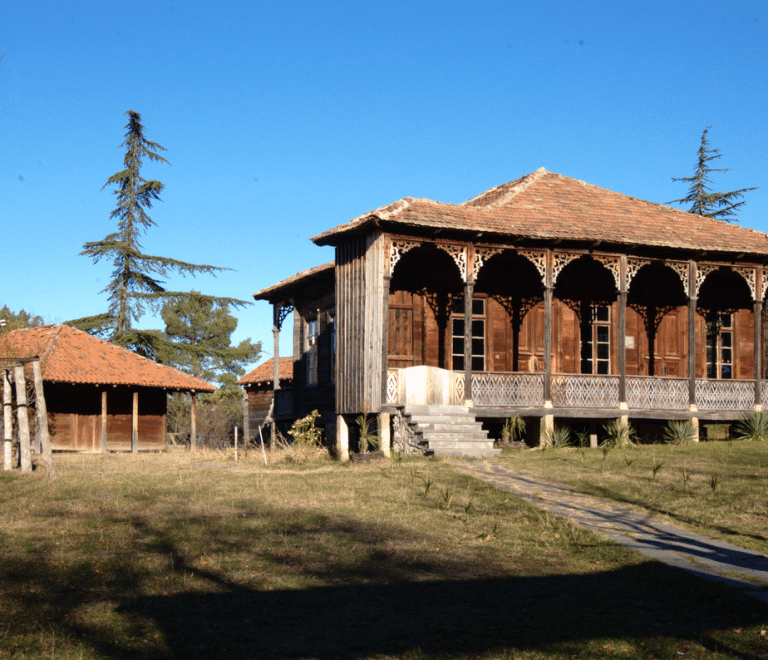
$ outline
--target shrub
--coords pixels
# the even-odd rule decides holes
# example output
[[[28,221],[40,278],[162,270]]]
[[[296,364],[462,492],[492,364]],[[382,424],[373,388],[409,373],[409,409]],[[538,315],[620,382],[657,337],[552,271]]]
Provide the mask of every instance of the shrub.
[[[669,420],[665,428],[664,435],[664,439],[666,443],[676,445],[687,444],[695,441],[696,437],[696,429],[690,421],[686,420]]]
[[[288,434],[293,437],[294,445],[304,448],[313,448],[319,445],[322,435],[322,429],[315,426],[315,422],[319,416],[318,410],[313,410],[310,414],[305,417],[294,422]]]
[[[547,429],[543,434],[541,447],[542,449],[553,448],[553,449],[571,446],[571,432],[569,427],[560,426],[556,426],[551,429]]]
[[[612,448],[627,447],[633,447],[636,443],[636,433],[629,423],[624,423],[620,420],[613,420],[603,426],[605,433],[604,444]]]
[[[520,415],[515,415],[506,419],[502,428],[502,438],[507,435],[509,441],[514,442],[521,440],[526,429],[525,421],[523,419]]]
[[[372,421],[369,417],[367,412],[365,412],[356,418],[356,422],[359,427],[360,453],[367,453],[369,445],[375,449],[378,448],[378,436],[373,430],[373,425]]]
[[[764,441],[768,439],[768,414],[762,411],[752,411],[744,413],[735,428],[735,438],[738,440],[747,440]]]

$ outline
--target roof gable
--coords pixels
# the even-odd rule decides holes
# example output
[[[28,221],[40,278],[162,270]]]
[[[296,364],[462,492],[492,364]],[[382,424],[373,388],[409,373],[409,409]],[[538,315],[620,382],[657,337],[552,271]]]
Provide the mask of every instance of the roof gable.
[[[236,384],[243,385],[260,384],[273,382],[274,370],[274,360],[272,357],[239,379]],[[279,378],[281,381],[292,380],[293,376],[293,357],[279,357]]]

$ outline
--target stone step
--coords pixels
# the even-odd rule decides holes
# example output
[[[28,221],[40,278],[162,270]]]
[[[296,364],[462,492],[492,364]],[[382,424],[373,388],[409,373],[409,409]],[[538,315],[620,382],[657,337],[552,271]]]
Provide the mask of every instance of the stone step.
[[[493,442],[476,442],[456,440],[451,441],[445,440],[436,441],[430,440],[429,445],[430,449],[437,450],[449,449],[453,450],[464,449],[480,451],[478,450],[488,450],[493,449]]]
[[[416,414],[439,415],[469,415],[474,417],[467,407],[456,405],[406,405],[406,413],[410,415]]]
[[[405,414],[414,433],[429,454],[440,456],[464,456],[480,458],[498,455],[501,451],[493,448],[494,441],[488,437],[488,434],[469,409],[463,406],[421,406],[406,406]]]
[[[416,423],[419,429],[424,430],[456,432],[479,433],[487,434],[487,432],[483,430],[481,424],[473,423],[475,424],[469,423],[451,424],[443,422],[426,422],[418,421]]]

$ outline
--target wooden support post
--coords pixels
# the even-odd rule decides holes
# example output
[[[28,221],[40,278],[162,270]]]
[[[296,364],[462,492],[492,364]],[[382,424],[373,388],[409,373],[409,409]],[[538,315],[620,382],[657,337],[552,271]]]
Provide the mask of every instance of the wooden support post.
[[[42,455],[47,477],[53,478],[55,473],[52,456],[52,450],[49,432],[47,412],[47,407],[45,399],[39,359],[32,362],[35,393],[35,404],[37,419],[38,434],[40,439]]]
[[[108,420],[107,411],[107,390],[106,388],[102,390],[101,399],[101,428],[100,451],[102,453],[107,453],[107,424]]]
[[[626,316],[627,294],[627,256],[622,254],[620,268],[620,280],[621,286],[618,297],[619,306],[618,315],[618,359],[619,381],[619,403],[626,408],[627,397],[626,394]]]
[[[754,323],[754,368],[755,390],[755,411],[762,411],[762,364],[761,360],[762,356],[762,337],[761,333],[762,305],[762,300],[755,300],[753,313]]]
[[[551,358],[552,352],[552,312],[553,288],[548,286],[544,290],[545,314],[544,339],[544,353],[543,357],[544,379],[544,392],[543,392],[545,407],[548,403],[551,407],[552,397],[552,390],[551,386],[552,376],[552,362]]]
[[[465,285],[464,306],[464,357],[465,387],[464,394],[465,404],[471,406],[472,402],[472,327],[473,295],[474,285],[472,280],[468,280]]]
[[[391,445],[390,422],[390,413],[380,413],[378,416],[378,425],[379,447],[380,451],[387,457],[391,457]]]
[[[28,474],[32,472],[30,439],[28,409],[28,405],[26,393],[26,386],[23,366],[16,366],[14,370],[16,394],[17,412],[17,420],[20,449],[20,458],[22,474]]]
[[[277,412],[276,408],[277,396],[277,391],[279,388],[279,338],[281,323],[281,315],[282,305],[275,303],[273,306],[273,421],[271,427],[270,444],[270,448],[274,450],[276,443],[276,418]]]
[[[13,468],[12,461],[12,433],[13,429],[12,408],[12,395],[10,369],[4,369],[2,372],[3,386],[3,412],[4,430],[3,453],[3,470],[8,471]]]
[[[248,445],[251,440],[250,421],[247,393],[245,387],[242,388],[242,403],[243,425],[243,436],[244,450],[247,454]]]
[[[597,422],[594,420],[590,420],[589,428],[590,448],[597,448],[599,443],[597,428]]]
[[[197,435],[196,424],[196,403],[197,401],[196,392],[192,391],[191,393],[190,414],[190,451],[196,451],[196,439]]]
[[[389,319],[389,296],[390,290],[391,278],[388,274],[383,277],[382,324],[382,367],[381,400],[382,405],[387,404],[387,393],[388,371],[389,365],[388,361],[389,349],[388,341]],[[336,360],[335,355],[332,359]]]
[[[131,446],[131,453],[138,453],[138,411],[139,395],[138,391],[134,391],[133,394],[132,419]]]
[[[340,461],[349,461],[349,428],[344,415],[340,414],[337,417],[337,456]]]
[[[688,366],[689,388],[689,410],[696,410],[696,351],[695,320],[697,301],[697,291],[696,287],[697,271],[697,264],[693,261],[689,261],[688,321]]]

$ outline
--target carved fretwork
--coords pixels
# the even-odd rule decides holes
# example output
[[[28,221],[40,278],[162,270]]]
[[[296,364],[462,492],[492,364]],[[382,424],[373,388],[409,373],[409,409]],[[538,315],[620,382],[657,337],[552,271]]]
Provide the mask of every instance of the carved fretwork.
[[[582,254],[570,254],[557,252],[553,254],[553,259],[552,286],[554,286],[561,271],[571,262],[583,256]]]
[[[620,257],[600,255],[592,255],[593,258],[607,268],[613,275],[617,291],[621,290]]]
[[[392,241],[390,249],[389,269],[388,274],[392,276],[395,266],[404,254],[410,250],[421,245],[421,242],[401,241]]]
[[[518,253],[532,262],[540,274],[543,286],[546,286],[546,253],[542,252],[523,250],[519,250]]]
[[[628,291],[632,281],[641,268],[652,263],[650,260],[629,257],[627,260],[626,286]]]
[[[539,296],[522,298],[518,296],[498,296],[490,296],[501,305],[506,311],[512,327],[512,371],[519,371],[519,338],[520,332],[524,318],[531,309],[544,300],[543,296]]]
[[[695,292],[697,299],[702,285],[708,275],[716,270],[722,266],[715,264],[698,264],[697,266],[696,285]]]
[[[454,299],[463,297],[463,294],[454,294],[445,290],[434,292],[425,290],[421,292],[434,315],[438,327],[439,335],[438,358],[438,367],[443,369],[448,368],[445,349],[447,340],[446,333],[448,327],[453,306]]]
[[[449,244],[436,243],[435,246],[449,254],[453,258],[459,269],[463,282],[467,283],[467,249],[465,246],[461,246]]]
[[[761,292],[761,296],[760,300],[765,300],[766,290],[768,290],[768,271],[764,270],[762,272]]]
[[[664,317],[679,307],[676,305],[666,305],[662,306],[650,305],[643,305],[629,302],[628,306],[638,313],[642,318],[648,340],[649,351],[649,376],[655,376],[655,342],[657,335],[658,329]]]
[[[503,248],[494,248],[478,247],[474,249],[473,261],[472,276],[476,282],[480,270],[486,261],[487,261],[492,257],[503,252]]]
[[[687,297],[690,293],[689,282],[689,266],[688,262],[665,261],[664,264],[675,272],[680,277],[683,284],[683,289]]]
[[[756,299],[756,268],[747,267],[731,266],[731,269],[735,272],[740,274],[746,281],[752,295],[752,300]]]
[[[285,319],[293,310],[294,308],[292,304],[273,304],[273,323],[276,328],[280,330]]]

